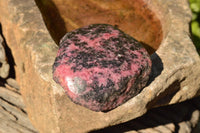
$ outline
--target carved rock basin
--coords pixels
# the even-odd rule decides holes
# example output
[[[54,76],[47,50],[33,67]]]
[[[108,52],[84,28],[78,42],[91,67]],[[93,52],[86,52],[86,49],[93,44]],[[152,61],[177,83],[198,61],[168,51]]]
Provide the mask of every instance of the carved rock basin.
[[[148,109],[156,107],[180,102],[194,97],[200,95],[200,59],[192,42],[189,36],[189,23],[191,19],[191,15],[187,0],[178,1],[152,0],[129,0],[125,2],[122,0],[115,2],[111,0],[107,1],[94,0],[88,0],[85,2],[70,0],[66,1],[62,0],[53,0],[51,4],[48,0],[37,1],[15,0],[10,0],[6,1],[0,1],[1,12],[0,19],[5,37],[8,45],[11,49],[14,56],[16,67],[16,78],[20,85],[25,104],[30,118],[34,126],[41,132],[85,132],[125,122],[140,116],[144,114]],[[71,102],[65,94],[62,88],[53,81],[52,76],[52,67],[58,48],[57,44],[60,38],[67,32],[72,30],[93,23],[104,23],[116,25],[125,32],[140,41],[143,42],[147,50],[151,54],[152,64],[152,70],[148,84],[139,94],[122,105],[111,111],[105,113],[92,111]]]

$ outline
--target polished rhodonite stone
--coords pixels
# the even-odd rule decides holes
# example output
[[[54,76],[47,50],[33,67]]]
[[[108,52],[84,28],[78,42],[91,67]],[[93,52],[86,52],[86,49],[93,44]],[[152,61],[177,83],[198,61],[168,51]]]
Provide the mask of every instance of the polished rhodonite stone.
[[[122,104],[139,93],[148,81],[151,68],[151,61],[149,56],[147,52],[140,43],[130,36],[113,26],[105,24],[94,24],[70,32],[65,35],[60,41],[60,45],[55,62],[53,66],[53,77],[55,81],[63,87],[66,93],[71,100],[76,103],[83,106],[95,111],[108,111],[113,109]]]

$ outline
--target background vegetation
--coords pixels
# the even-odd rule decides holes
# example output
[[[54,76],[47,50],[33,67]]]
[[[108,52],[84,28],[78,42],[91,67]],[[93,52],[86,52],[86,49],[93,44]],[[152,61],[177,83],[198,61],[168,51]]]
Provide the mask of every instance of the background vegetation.
[[[196,47],[199,54],[200,54],[200,0],[189,0],[191,9],[193,14],[191,25],[192,39]]]

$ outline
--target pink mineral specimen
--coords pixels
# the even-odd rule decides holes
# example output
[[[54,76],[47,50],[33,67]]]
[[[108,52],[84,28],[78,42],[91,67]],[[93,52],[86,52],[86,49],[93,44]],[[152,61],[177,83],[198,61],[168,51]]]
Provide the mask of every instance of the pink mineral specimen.
[[[131,98],[138,94],[146,84],[148,80],[151,69],[151,61],[149,56],[147,52],[140,43],[130,36],[113,26],[105,24],[94,24],[70,32],[65,35],[60,41],[60,45],[55,62],[53,66],[53,77],[55,81],[63,87],[66,93],[70,99],[74,102],[78,104],[86,107],[94,111],[107,111],[111,110],[124,103]]]

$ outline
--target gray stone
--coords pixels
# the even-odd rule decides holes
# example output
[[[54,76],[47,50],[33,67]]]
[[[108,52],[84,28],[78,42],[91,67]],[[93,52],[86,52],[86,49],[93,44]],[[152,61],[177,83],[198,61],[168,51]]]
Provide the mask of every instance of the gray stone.
[[[12,87],[13,88],[15,88],[18,92],[20,88],[18,84],[15,79],[11,78],[8,78],[6,81],[8,85]]]
[[[0,87],[0,97],[9,102],[22,109],[24,109],[25,108],[21,95],[15,92],[9,90],[3,87]]]
[[[4,47],[3,43],[4,45],[4,41],[1,35],[0,36],[0,77],[5,78],[9,75],[9,69],[10,67],[7,61],[6,55]]]

